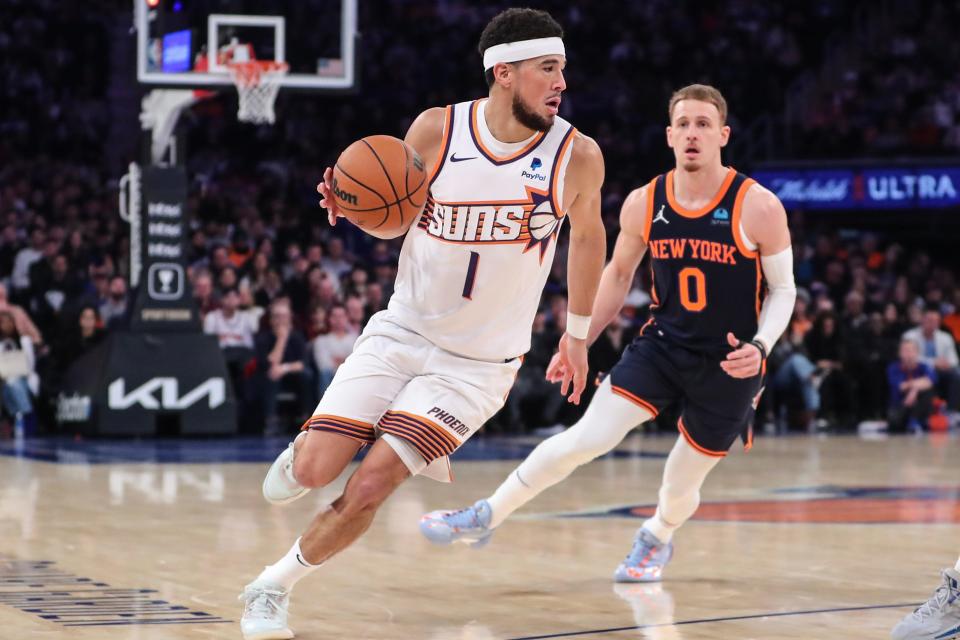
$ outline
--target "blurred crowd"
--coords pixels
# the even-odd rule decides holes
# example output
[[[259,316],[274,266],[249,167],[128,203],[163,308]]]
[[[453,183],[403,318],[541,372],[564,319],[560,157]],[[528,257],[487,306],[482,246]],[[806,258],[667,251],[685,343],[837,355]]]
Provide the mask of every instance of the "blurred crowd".
[[[960,68],[955,62],[960,56],[960,45],[955,36],[953,25],[960,24],[960,7],[957,3],[936,0],[916,3],[893,3],[895,28],[892,34],[884,34],[880,42],[860,48],[861,55],[848,61],[836,83],[825,86],[819,93],[816,105],[801,125],[794,153],[815,159],[833,154],[884,156],[910,155],[921,156],[956,155],[960,150]]]
[[[249,431],[288,431],[311,411],[369,317],[384,307],[391,296],[400,242],[379,242],[343,223],[331,229],[318,207],[314,186],[341,148],[370,132],[401,135],[419,110],[485,93],[474,37],[503,3],[398,1],[361,4],[361,25],[390,24],[391,29],[363,28],[362,88],[351,96],[280,95],[277,126],[257,128],[236,123],[230,95],[203,101],[182,117],[190,182],[189,274],[206,333],[218,336]],[[100,12],[69,5],[52,12],[52,1],[12,1],[0,6],[0,304],[0,366],[4,420],[20,415],[51,428],[50,406],[70,365],[128,322],[133,295],[127,288],[129,237],[116,209],[116,178],[105,166],[106,89],[110,41],[103,17],[130,7],[97,2]],[[939,427],[959,409],[956,339],[960,339],[960,288],[955,261],[868,231],[840,234],[826,221],[790,211],[800,292],[790,329],[770,356],[767,389],[757,422],[774,430],[854,427],[874,421],[904,431]],[[728,95],[735,131],[761,114],[780,112],[787,87],[802,69],[819,66],[825,34],[844,33],[855,13],[848,3],[822,1],[788,5],[739,0],[716,6],[659,0],[647,3],[543,4],[565,25],[570,56],[563,113],[600,143],[608,167],[602,208],[613,247],[618,210],[627,192],[673,164],[663,142],[666,98],[676,86],[699,80],[716,84]],[[562,240],[534,327],[532,346],[507,405],[488,429],[515,432],[570,424],[582,409],[567,404],[542,377],[565,323],[566,246]],[[948,25],[938,4],[921,3],[932,15],[904,25],[903,44],[893,53],[876,52],[876,68],[866,66],[852,96],[883,94],[897,68],[917,69],[916,59],[926,60],[929,75],[914,93],[928,101],[929,110],[906,97],[893,123],[909,148],[915,144],[908,113],[935,113],[939,123],[958,116],[957,71],[925,43]],[[593,373],[608,371],[646,318],[650,302],[647,269],[642,268],[621,312],[590,352]],[[859,136],[842,151],[848,155],[877,152],[868,123],[849,121]],[[854,101],[837,112],[825,109],[822,124],[864,114]],[[900,68],[880,60],[885,55],[901,56]],[[822,155],[833,153],[823,128]]]

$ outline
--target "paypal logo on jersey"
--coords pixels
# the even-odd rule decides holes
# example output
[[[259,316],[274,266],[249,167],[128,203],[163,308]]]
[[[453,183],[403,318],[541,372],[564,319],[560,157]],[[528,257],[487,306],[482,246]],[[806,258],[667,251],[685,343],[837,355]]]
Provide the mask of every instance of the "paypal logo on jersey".
[[[542,166],[542,162],[540,158],[534,157],[531,162],[530,167],[530,172],[522,169],[521,176],[528,179],[542,181],[546,181],[546,176],[535,174]]]

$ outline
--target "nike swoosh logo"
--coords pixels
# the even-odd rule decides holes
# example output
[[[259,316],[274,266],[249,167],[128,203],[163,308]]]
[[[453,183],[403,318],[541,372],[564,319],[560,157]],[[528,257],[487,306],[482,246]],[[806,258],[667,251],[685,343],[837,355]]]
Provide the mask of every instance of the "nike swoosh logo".
[[[472,160],[477,158],[476,156],[472,157],[456,157],[456,154],[454,153],[449,158],[451,162],[458,162]]]
[[[299,563],[305,567],[309,567],[313,566],[311,565],[305,561],[299,553],[295,555]]]

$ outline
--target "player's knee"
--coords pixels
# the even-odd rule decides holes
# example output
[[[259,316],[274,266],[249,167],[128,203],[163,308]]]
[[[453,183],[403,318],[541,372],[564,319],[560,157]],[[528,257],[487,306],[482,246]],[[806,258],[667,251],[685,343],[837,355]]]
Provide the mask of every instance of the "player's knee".
[[[376,510],[392,492],[397,485],[390,480],[390,475],[373,470],[353,479],[348,485],[344,494],[346,511],[357,512]]]
[[[324,487],[333,482],[341,473],[343,469],[333,469],[328,466],[320,465],[306,457],[300,458],[294,458],[293,471],[293,475],[297,482],[302,486],[313,489]]]

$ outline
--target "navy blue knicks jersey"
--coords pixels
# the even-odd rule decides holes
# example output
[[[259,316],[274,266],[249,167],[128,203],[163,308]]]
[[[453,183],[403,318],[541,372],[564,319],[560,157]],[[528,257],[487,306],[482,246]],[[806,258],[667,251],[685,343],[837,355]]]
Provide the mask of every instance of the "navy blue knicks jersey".
[[[746,192],[755,181],[731,168],[716,195],[706,207],[696,211],[686,210],[674,199],[673,170],[652,180],[647,191],[647,216],[645,236],[649,249],[653,277],[651,319],[642,331],[645,336],[655,331],[672,341],[694,350],[715,353],[724,353],[730,350],[725,334],[732,331],[740,340],[750,340],[756,334],[761,303],[762,275],[758,252],[745,245],[741,233],[741,210]]]

